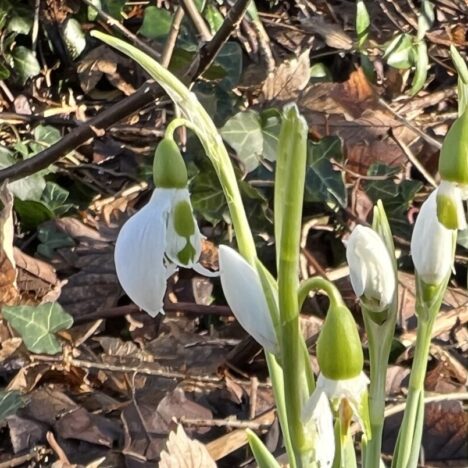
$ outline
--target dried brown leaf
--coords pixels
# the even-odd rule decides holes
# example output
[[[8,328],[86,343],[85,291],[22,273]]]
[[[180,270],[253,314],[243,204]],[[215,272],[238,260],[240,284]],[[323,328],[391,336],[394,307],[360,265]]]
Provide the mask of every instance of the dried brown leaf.
[[[176,432],[169,433],[169,438],[167,442],[167,449],[161,453],[161,460],[158,468],[215,468],[216,464],[209,454],[205,446],[201,443],[197,441],[189,439],[181,425],[178,425]]]

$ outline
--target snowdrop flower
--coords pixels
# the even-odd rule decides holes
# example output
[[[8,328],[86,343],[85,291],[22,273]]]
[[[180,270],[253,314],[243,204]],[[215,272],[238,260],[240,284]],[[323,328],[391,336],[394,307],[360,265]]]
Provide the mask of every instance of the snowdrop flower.
[[[349,266],[351,283],[356,294],[370,309],[377,312],[381,312],[391,304],[395,290],[395,276],[393,263],[387,248],[379,235],[371,228],[359,225],[355,227],[346,244],[346,255]]]
[[[411,242],[411,253],[416,271],[419,277],[424,283],[438,285],[448,275],[453,263],[454,245],[456,230],[448,229],[438,221],[436,200],[437,196],[437,190],[432,192],[423,204],[418,215],[413,231]]]
[[[201,252],[201,235],[193,215],[187,184],[187,173],[183,159],[174,141],[166,138],[158,145],[155,156],[154,169],[155,189],[148,204],[126,222],[118,235],[114,254],[117,276],[123,288],[132,301],[152,316],[162,311],[167,279],[173,274],[178,266],[189,268],[195,267]]]
[[[463,200],[468,200],[468,109],[466,109],[462,115],[456,120],[449,130],[444,140],[441,151],[439,161],[439,170],[442,181],[437,194],[437,215],[439,220],[446,228],[453,229],[466,229],[466,218],[463,206]]]
[[[367,438],[371,438],[368,408],[368,394],[367,389],[369,381],[363,370],[364,361],[362,347],[354,318],[349,310],[342,301],[330,297],[330,306],[317,343],[317,357],[320,368],[320,374],[317,381],[315,390],[310,398],[306,403],[303,410],[303,417],[305,421],[311,418],[317,401],[322,393],[327,396],[332,408],[340,419],[345,434],[352,419],[358,421]],[[350,407],[351,412],[345,410]]]
[[[239,323],[251,336],[269,352],[274,353],[278,351],[278,343],[273,323],[258,273],[243,257],[230,247],[220,244],[219,251],[219,268],[221,283],[226,300]]]
[[[315,451],[314,455],[314,459],[318,464],[318,468],[326,468],[331,467],[334,459],[335,449],[335,440],[333,420],[333,414],[330,405],[329,400],[324,392],[320,391],[313,394],[313,395],[304,408],[302,415],[304,426],[310,437],[314,442]]]

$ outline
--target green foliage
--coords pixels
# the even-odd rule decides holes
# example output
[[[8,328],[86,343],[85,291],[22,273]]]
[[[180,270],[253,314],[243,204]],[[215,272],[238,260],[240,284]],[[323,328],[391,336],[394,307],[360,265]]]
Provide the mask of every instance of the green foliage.
[[[339,162],[343,162],[342,145],[340,137],[326,137],[317,142],[309,141],[308,148],[308,157],[305,192],[305,200],[309,202],[322,202],[336,204],[344,208],[347,206],[347,193],[342,173],[333,168],[332,160]]]
[[[149,39],[162,40],[166,38],[171,26],[173,15],[168,10],[151,5],[145,8],[144,14],[143,23],[138,33]]]
[[[69,247],[73,247],[75,243],[73,239],[55,226],[48,224],[38,227],[37,233],[40,243],[37,248],[37,253],[45,258],[50,259],[55,255],[57,249]]]
[[[363,183],[364,189],[374,204],[380,199],[384,205],[385,211],[393,233],[402,237],[409,238],[411,234],[411,230],[407,218],[407,212],[416,194],[422,187],[423,183],[413,180],[405,180],[399,183],[392,178],[400,172],[399,168],[389,166],[379,163],[375,163],[368,169],[368,176],[383,176],[388,177],[384,180],[368,180]]]
[[[388,65],[398,69],[408,69],[414,64],[414,49],[412,37],[408,34],[399,34],[392,40],[385,50],[383,58],[387,61]]]
[[[35,353],[55,354],[61,351],[61,346],[55,335],[58,332],[70,328],[73,323],[73,317],[66,313],[58,303],[47,303],[37,306],[29,306],[25,305],[15,306],[3,306],[2,311],[3,316],[20,335],[29,351]]]
[[[40,66],[38,61],[34,53],[29,49],[23,46],[18,46],[13,49],[11,56],[12,60],[12,65],[15,71],[18,75],[20,82],[23,84],[30,78],[35,76],[39,74],[40,70]]]
[[[359,50],[364,50],[368,37],[370,26],[370,18],[367,9],[363,0],[358,0],[356,4],[356,31],[358,39],[357,45]]]
[[[66,22],[63,32],[64,39],[68,50],[72,58],[75,59],[82,53],[86,46],[86,38],[80,24],[77,20],[73,18],[69,18]]]
[[[17,410],[24,405],[24,400],[21,395],[19,391],[0,391],[0,423],[7,417],[16,413]]]
[[[223,138],[235,151],[240,161],[245,172],[249,173],[255,170],[264,159],[271,161],[275,161],[276,157],[276,151],[280,126],[280,115],[278,111],[271,110],[265,111],[261,114],[253,110],[247,110],[249,111],[239,112],[228,121],[221,130],[221,134]]]

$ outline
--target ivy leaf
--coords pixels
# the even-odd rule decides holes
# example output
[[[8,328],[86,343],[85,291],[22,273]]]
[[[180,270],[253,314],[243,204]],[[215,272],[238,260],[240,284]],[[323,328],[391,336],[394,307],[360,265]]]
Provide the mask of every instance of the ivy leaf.
[[[72,58],[76,59],[86,47],[86,38],[84,34],[80,24],[76,19],[72,18],[67,20],[63,33],[67,48]]]
[[[347,193],[342,173],[334,169],[331,160],[341,161],[343,159],[342,150],[342,146],[340,138],[333,136],[324,138],[317,142],[309,142],[308,147],[308,165],[306,173],[305,200],[309,202],[316,202],[337,203],[343,207],[347,207]]]
[[[259,116],[257,112],[252,110],[238,113],[230,119],[228,121],[221,130],[221,134],[224,140],[233,148],[242,164],[246,173],[250,173],[258,167],[263,151],[263,135]]]
[[[51,182],[47,182],[44,190],[42,194],[41,201],[52,211],[54,216],[58,217],[64,214],[74,206],[71,204],[66,202],[69,196],[69,192],[56,183]]]
[[[414,63],[414,48],[411,36],[407,34],[400,34],[394,38],[386,48],[383,58],[387,61],[388,65],[398,69],[409,69]]]
[[[56,143],[61,137],[60,131],[56,128],[52,126],[48,125],[39,125],[34,128],[33,134],[35,141],[30,143],[30,147],[33,153],[28,156],[31,156]]]
[[[167,10],[152,5],[145,8],[144,13],[143,23],[138,32],[140,34],[149,39],[164,39],[167,35],[171,27],[172,21],[172,14]]]
[[[10,415],[14,414],[18,409],[24,405],[24,401],[19,391],[0,391],[0,422]]]
[[[30,306],[26,305],[14,306],[3,306],[2,311],[3,316],[20,335],[26,346],[31,352],[36,353],[56,354],[61,351],[61,346],[55,335],[56,332],[70,328],[73,323],[73,317],[66,313],[58,303],[47,303],[37,306]]]
[[[265,159],[272,162],[276,161],[278,143],[281,124],[281,113],[276,109],[271,109],[263,112],[260,114],[263,137],[263,155]]]
[[[23,84],[30,78],[34,77],[40,73],[40,66],[34,53],[29,49],[23,46],[18,46],[13,49],[12,56],[15,71],[16,71],[22,84]]]

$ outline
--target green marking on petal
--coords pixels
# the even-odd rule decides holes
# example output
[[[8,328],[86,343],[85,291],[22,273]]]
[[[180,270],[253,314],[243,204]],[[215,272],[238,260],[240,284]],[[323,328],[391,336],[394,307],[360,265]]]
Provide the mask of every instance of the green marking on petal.
[[[439,194],[437,197],[437,215],[439,222],[443,225],[448,229],[458,229],[459,225],[459,219],[457,203],[453,198],[449,197]]]
[[[189,200],[183,200],[176,204],[173,210],[173,222],[176,233],[182,237],[186,237],[187,238],[195,234],[195,221],[192,213],[192,209]]]
[[[196,253],[196,251],[188,239],[187,242],[185,246],[182,250],[177,253],[177,257],[181,264],[184,265],[188,265],[192,263],[195,257]]]

